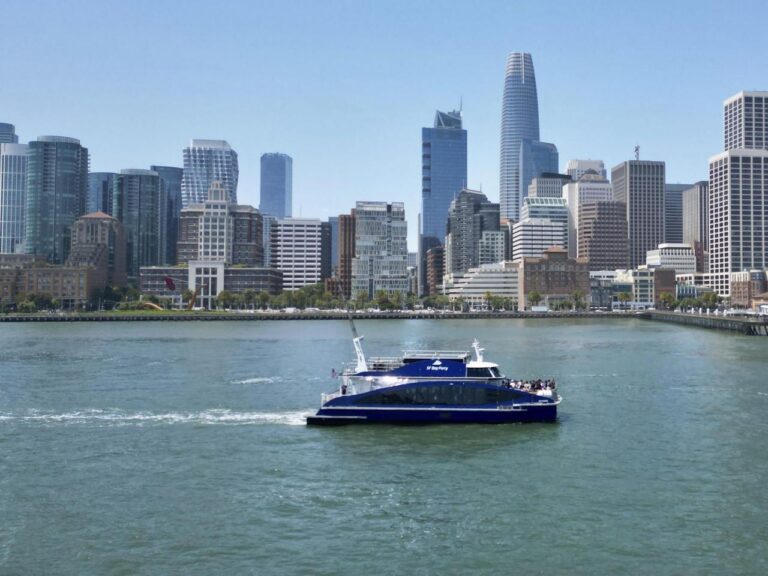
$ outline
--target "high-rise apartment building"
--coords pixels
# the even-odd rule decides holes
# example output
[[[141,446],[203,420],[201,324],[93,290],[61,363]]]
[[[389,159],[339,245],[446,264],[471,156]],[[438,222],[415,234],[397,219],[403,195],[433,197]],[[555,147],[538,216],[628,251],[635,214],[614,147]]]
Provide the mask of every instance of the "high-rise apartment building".
[[[438,292],[438,287],[443,284],[444,264],[444,256],[445,252],[444,247],[441,245],[428,249],[426,261],[427,279],[426,295],[436,295]]]
[[[607,179],[607,174],[603,160],[586,160],[574,159],[568,161],[566,168],[566,174],[569,175],[574,182],[580,180],[582,176],[588,172],[593,172],[600,176],[603,180]]]
[[[15,132],[15,127],[13,124],[5,123],[0,123],[0,144],[14,144],[18,143],[18,136]]]
[[[80,145],[79,139],[55,136],[41,136],[35,141],[30,142],[27,167],[25,249],[26,253],[45,257],[48,262],[54,264],[64,264],[68,256],[71,242],[71,229],[75,219],[85,213],[88,187],[88,171],[89,163],[88,150]]]
[[[629,160],[612,168],[612,183],[615,200],[625,203],[627,213],[629,252],[629,267],[634,268],[645,263],[646,251],[654,249],[664,241],[665,225],[665,163],[661,161]]]
[[[410,290],[410,281],[407,266],[407,227],[404,204],[400,202],[369,202],[357,201],[355,209],[355,256],[352,261],[352,298],[363,295],[370,299],[374,298],[377,292],[382,291],[388,294],[398,293],[407,294]]]
[[[88,175],[88,188],[86,204],[86,213],[101,212],[111,215],[113,206],[113,195],[117,174],[109,172],[90,172]]]
[[[339,214],[339,262],[337,275],[339,286],[339,295],[346,300],[351,299],[352,285],[352,262],[355,256],[355,212],[353,209],[351,214]]]
[[[237,203],[237,189],[239,173],[237,152],[225,140],[213,140],[193,139],[188,147],[183,150],[182,207],[205,202],[210,187],[214,181],[219,181],[227,192],[230,202]]]
[[[157,172],[143,169],[126,169],[120,171],[115,180],[112,215],[120,221],[124,228],[126,239],[126,269],[128,277],[138,279],[140,267],[165,264],[166,220],[165,206],[166,202],[164,185]]]
[[[692,184],[665,184],[665,243],[683,243],[683,192],[688,189],[691,188]]]
[[[577,241],[578,245],[577,253],[579,259],[586,260],[590,270],[607,270],[626,269],[628,264],[628,243],[626,207],[623,203],[611,200],[586,201],[579,204]]]
[[[426,293],[426,253],[431,248],[443,244],[445,237],[450,203],[462,189],[466,187],[467,179],[467,131],[463,129],[461,111],[448,112],[436,111],[433,128],[422,128],[422,199],[420,219],[419,256],[419,275],[420,293]]]
[[[281,153],[265,153],[261,157],[260,192],[260,204],[259,208],[261,212],[280,219],[292,217],[292,159],[289,155]]]
[[[67,265],[74,267],[94,267],[98,273],[98,285],[120,287],[127,285],[126,269],[126,242],[123,227],[117,219],[103,212],[93,212],[85,215],[77,219],[73,225],[71,248]]]
[[[531,55],[527,53],[515,52],[509,55],[506,61],[501,130],[500,175],[500,192],[501,214],[504,219],[518,220],[522,199],[527,193],[528,186],[533,178],[538,177],[542,172],[558,172],[558,156],[556,147],[552,144],[540,142],[537,91],[534,70]]]
[[[768,91],[756,92],[741,92],[724,101],[724,135],[725,151],[709,159],[709,270],[715,290],[718,294],[726,296],[730,294],[730,273],[746,270],[768,268],[768,209],[765,202],[768,197]]]
[[[322,279],[322,262],[323,258],[322,243],[322,221],[318,219],[294,218],[280,218],[275,220],[271,241],[272,265],[283,273],[283,291],[294,291],[305,286],[319,283]]]
[[[179,234],[179,223],[182,206],[182,192],[183,168],[177,167],[167,166],[151,165],[150,170],[157,172],[161,178],[164,185],[167,205],[166,210],[166,233],[167,237],[165,261],[169,264],[175,264],[177,260],[176,246]]]
[[[28,145],[9,143],[1,143],[0,148],[0,253],[10,254],[23,252],[25,248],[26,201]]]
[[[568,165],[574,174],[581,173],[577,181],[568,183],[563,188],[563,198],[567,201],[568,211],[568,240],[569,258],[584,257],[578,252],[580,244],[578,240],[580,224],[579,220],[580,208],[584,203],[613,200],[613,187],[604,175],[605,170],[602,161],[577,161],[571,160]],[[596,164],[601,167],[602,173],[590,167],[582,169],[581,162],[589,162],[591,166]]]
[[[457,196],[450,204],[445,250],[445,274],[454,274],[462,272],[480,265],[479,244],[484,231],[500,231],[500,204],[491,203],[482,192],[464,189]]]

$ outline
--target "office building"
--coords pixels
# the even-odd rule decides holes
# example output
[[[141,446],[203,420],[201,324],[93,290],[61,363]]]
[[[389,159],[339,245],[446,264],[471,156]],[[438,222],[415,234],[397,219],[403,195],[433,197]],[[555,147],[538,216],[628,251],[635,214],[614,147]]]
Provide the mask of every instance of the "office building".
[[[237,204],[237,189],[239,173],[238,162],[238,155],[225,140],[211,140],[193,139],[188,147],[183,150],[182,207],[186,207],[192,204],[201,204],[207,199],[209,189],[214,181],[220,182],[227,192],[230,202]]]
[[[478,259],[479,265],[498,263],[504,260],[506,251],[507,235],[504,230],[484,230],[479,241],[478,248]]]
[[[11,143],[1,143],[0,148],[0,253],[11,254],[24,252],[25,246],[27,168],[29,149],[27,145]],[[0,124],[0,132],[3,126],[11,126]]]
[[[589,299],[590,291],[590,282],[589,269],[587,263],[580,259],[569,259],[567,250],[555,246],[546,250],[541,257],[525,257],[519,261],[519,286],[518,305],[520,312],[532,306],[529,297],[532,292],[536,292],[541,298],[541,304],[549,308],[558,303],[565,301],[571,301],[574,293],[580,293],[586,303]]]
[[[623,162],[612,169],[612,183],[615,200],[625,203],[627,212],[629,259],[630,269],[644,264],[647,251],[654,249],[664,241],[665,227],[665,162],[656,161],[632,160]]]
[[[534,177],[531,183],[528,187],[528,197],[549,198],[562,198],[563,194],[563,186],[571,181],[571,177],[567,175],[546,172],[537,177]]]
[[[73,225],[71,250],[67,262],[67,266],[76,267],[92,267],[96,269],[97,283],[102,286],[124,287],[127,283],[126,264],[126,241],[123,227],[117,219],[103,212],[93,212],[85,215],[77,219]]]
[[[590,271],[626,269],[628,261],[628,242],[626,212],[626,208],[623,203],[610,200],[583,202],[579,204],[578,220],[579,224],[577,239],[578,247],[576,251],[579,259],[587,261]]]
[[[15,132],[15,127],[13,124],[5,123],[0,123],[0,144],[18,144],[18,136]]]
[[[693,246],[697,262],[697,272],[706,273],[709,269],[708,265],[709,249],[709,194],[707,181],[699,181],[683,193],[683,243]]]
[[[115,181],[112,215],[120,221],[124,228],[126,240],[126,270],[129,278],[138,279],[141,266],[154,266],[165,264],[166,220],[166,204],[165,191],[162,180],[157,172],[141,169],[126,169],[119,172]]]
[[[100,212],[111,215],[113,207],[113,196],[117,174],[110,172],[90,172],[88,175],[88,188],[86,204],[86,209],[87,213]]]
[[[260,191],[260,202],[259,209],[262,213],[281,219],[292,217],[292,159],[289,155],[281,153],[266,153],[261,156]]]
[[[449,210],[445,252],[445,269],[446,274],[463,272],[480,264],[479,245],[484,231],[500,231],[500,208],[499,204],[489,202],[487,198],[482,192],[463,189],[451,203]]]
[[[684,191],[692,187],[692,184],[665,184],[665,229],[664,242],[669,243],[683,243],[683,195]]]
[[[696,259],[694,250],[692,246],[688,244],[678,243],[664,243],[659,245],[657,249],[653,250],[647,252],[646,265],[649,268],[658,268],[671,269],[680,274],[692,274],[696,272]]]
[[[512,261],[519,261],[526,257],[541,257],[549,248],[556,247],[567,251],[567,225],[561,221],[555,221],[545,218],[532,218],[528,217],[514,223],[512,234]]]
[[[275,220],[271,241],[272,265],[283,273],[283,291],[294,291],[305,286],[319,283],[322,279],[322,222],[318,219],[292,218],[279,218]]]
[[[566,174],[571,177],[572,181],[576,182],[580,180],[587,172],[591,172],[597,175],[603,180],[607,180],[607,174],[603,160],[583,160],[575,159],[573,160],[569,160],[566,167]]]
[[[731,273],[747,270],[768,268],[768,211],[765,206],[768,195],[768,130],[766,126],[766,116],[768,112],[768,92],[741,92],[724,101],[724,135],[725,151],[711,158],[709,162],[709,271],[714,280],[714,290],[725,297],[730,294]]]
[[[330,230],[330,263],[332,275],[336,275],[338,270],[339,262],[339,216],[328,217],[328,223]]]
[[[467,184],[467,131],[463,129],[461,111],[448,112],[436,111],[433,128],[422,128],[422,199],[420,219],[419,256],[419,270],[420,286],[424,287],[426,282],[426,254],[429,249],[443,244],[445,239],[449,208],[452,201]],[[425,293],[423,288],[418,292]]]
[[[444,291],[451,301],[461,299],[473,310],[484,310],[488,308],[488,295],[510,299],[512,301],[516,302],[519,296],[519,264],[505,261],[480,266],[450,277]]]
[[[88,150],[80,145],[78,139],[56,136],[43,136],[29,143],[27,166],[25,242],[25,253],[43,256],[50,264],[63,264],[68,257],[71,241],[71,228],[76,218],[85,213],[88,188],[88,171],[89,163]]]
[[[563,197],[566,201],[568,208],[568,240],[569,258],[585,257],[578,252],[580,244],[578,240],[580,223],[579,219],[580,209],[583,204],[587,203],[607,201],[613,201],[613,187],[604,175],[605,171],[602,161],[587,161],[571,160],[569,164],[570,170],[575,174],[580,174],[577,181],[566,183],[563,188]],[[601,169],[600,173],[591,167],[595,165]],[[587,167],[580,163],[589,163]],[[627,267],[625,263],[622,267]]]
[[[166,248],[165,262],[169,264],[175,264],[177,261],[176,246],[179,235],[179,223],[182,206],[182,194],[183,168],[177,167],[167,166],[151,165],[150,170],[157,172],[164,184],[167,205],[166,208],[166,233],[167,237]]]
[[[405,294],[410,291],[410,282],[407,267],[407,228],[404,204],[399,202],[362,202],[358,201],[355,210],[355,256],[352,261],[352,299],[362,295],[371,300],[380,290],[389,294],[400,293]]]
[[[511,220],[519,219],[520,205],[532,179],[544,172],[558,172],[557,148],[552,144],[539,142],[539,125],[537,92],[535,75],[531,55],[527,53],[516,52],[509,55],[506,62],[501,129],[500,164],[500,208],[502,217]]]
[[[445,252],[444,247],[441,245],[429,249],[427,252],[426,265],[426,273],[427,281],[425,295],[435,295],[439,293],[439,289],[443,282],[444,268],[444,256]]]

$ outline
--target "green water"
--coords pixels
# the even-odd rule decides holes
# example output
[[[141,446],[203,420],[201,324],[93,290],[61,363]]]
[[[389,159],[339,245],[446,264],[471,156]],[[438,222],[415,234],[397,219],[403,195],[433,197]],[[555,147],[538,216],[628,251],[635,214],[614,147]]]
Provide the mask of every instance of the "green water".
[[[467,349],[475,336],[510,377],[556,377],[563,399],[558,424],[475,426],[306,428],[302,418],[318,406],[320,393],[336,387],[330,372],[353,358],[346,322],[121,323],[9,325],[0,326],[0,574],[328,574],[767,574],[768,562],[768,340],[644,321],[612,320],[404,321],[359,322],[368,354],[392,354],[403,348]]]

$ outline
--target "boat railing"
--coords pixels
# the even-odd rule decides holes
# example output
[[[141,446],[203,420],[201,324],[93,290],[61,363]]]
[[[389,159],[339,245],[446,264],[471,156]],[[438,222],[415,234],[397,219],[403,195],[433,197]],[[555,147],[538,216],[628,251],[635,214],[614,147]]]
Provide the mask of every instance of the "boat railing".
[[[434,359],[438,358],[449,359],[463,360],[469,357],[470,353],[466,351],[446,350],[431,350],[427,351],[423,350],[403,350],[403,358],[416,359]]]

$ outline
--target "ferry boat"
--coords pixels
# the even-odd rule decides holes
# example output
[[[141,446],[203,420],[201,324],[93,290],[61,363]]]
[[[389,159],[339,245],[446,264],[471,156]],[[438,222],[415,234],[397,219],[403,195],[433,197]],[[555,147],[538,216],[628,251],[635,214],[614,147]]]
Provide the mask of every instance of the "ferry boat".
[[[502,375],[497,364],[486,361],[478,341],[473,342],[475,357],[465,351],[404,351],[401,357],[380,357],[367,359],[353,324],[353,339],[357,360],[341,373],[341,385],[335,392],[321,395],[321,407],[315,415],[307,417],[307,425],[337,425],[355,423],[398,423],[402,424],[551,422],[557,419],[557,407],[561,401],[554,381],[546,380],[523,381],[510,379]]]

